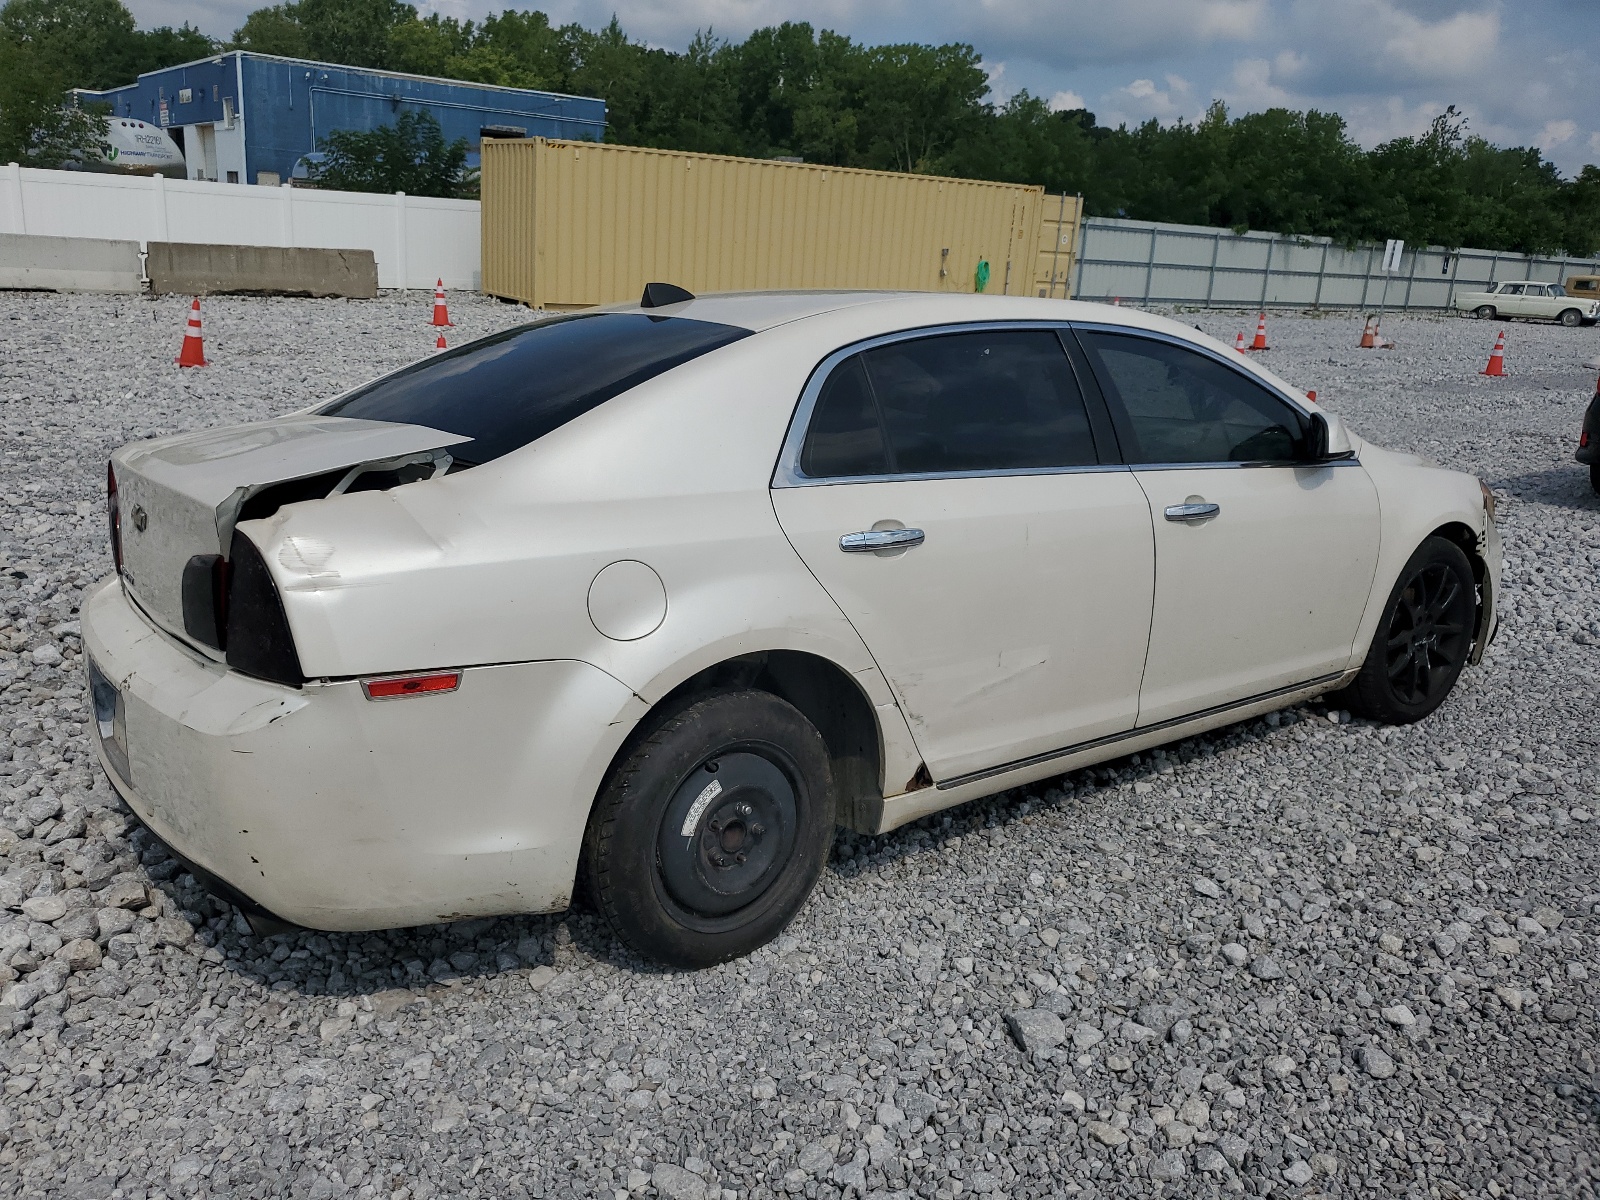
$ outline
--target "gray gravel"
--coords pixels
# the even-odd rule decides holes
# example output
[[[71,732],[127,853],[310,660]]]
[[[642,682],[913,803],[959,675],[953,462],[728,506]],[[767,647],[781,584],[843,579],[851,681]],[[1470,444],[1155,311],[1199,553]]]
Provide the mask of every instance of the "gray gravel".
[[[697,974],[667,974],[629,958],[587,912],[351,936],[308,933],[258,941],[141,832],[99,778],[88,740],[76,615],[81,590],[107,571],[102,494],[105,456],[123,440],[286,411],[431,348],[427,295],[357,303],[215,298],[205,305],[210,369],[177,372],[182,302],[0,293],[0,910],[0,1177],[8,1194],[75,1196],[658,1196],[689,1200],[774,1196],[1536,1196],[1591,1195],[1599,1169],[1596,669],[1600,669],[1600,504],[1570,456],[1600,334],[1515,324],[1508,332],[1509,380],[1479,379],[1496,328],[1455,319],[1389,319],[1395,352],[1357,351],[1360,320],[1273,317],[1271,362],[1373,438],[1478,471],[1498,492],[1507,554],[1504,632],[1442,711],[1415,728],[1382,729],[1314,705],[994,798],[877,839],[841,835],[820,890],[785,937],[747,960]],[[453,296],[462,337],[519,320],[518,309]],[[1228,340],[1250,317],[1207,313],[1193,319]]]

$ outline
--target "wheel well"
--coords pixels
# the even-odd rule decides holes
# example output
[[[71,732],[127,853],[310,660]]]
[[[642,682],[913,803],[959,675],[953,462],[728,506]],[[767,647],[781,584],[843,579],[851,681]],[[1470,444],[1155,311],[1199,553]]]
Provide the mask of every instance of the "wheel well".
[[[1475,663],[1480,659],[1484,648],[1483,642],[1487,633],[1485,617],[1489,609],[1490,598],[1488,594],[1491,584],[1486,563],[1483,557],[1478,536],[1471,528],[1461,522],[1452,522],[1433,530],[1430,536],[1440,537],[1458,545],[1466,556],[1472,569],[1476,585],[1476,618],[1475,641],[1469,662]]]
[[[839,805],[837,822],[860,832],[875,832],[882,807],[880,734],[871,702],[846,671],[825,658],[797,651],[773,650],[736,657],[702,670],[679,684],[657,703],[620,750],[613,765],[625,758],[639,738],[647,736],[661,719],[712,693],[749,688],[769,692],[797,708],[818,730],[828,747]]]

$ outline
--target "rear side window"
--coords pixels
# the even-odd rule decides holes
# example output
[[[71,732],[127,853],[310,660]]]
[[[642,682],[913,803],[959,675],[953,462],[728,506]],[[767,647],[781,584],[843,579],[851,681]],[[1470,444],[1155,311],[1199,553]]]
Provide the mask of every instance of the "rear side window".
[[[750,330],[716,323],[632,313],[604,313],[562,317],[515,328],[445,352],[364,387],[320,410],[327,415],[421,425],[472,438],[450,450],[459,462],[478,465],[521,448],[584,413],[662,373],[749,335]]]
[[[801,457],[801,470],[814,479],[888,474],[889,469],[880,422],[861,356],[857,355],[840,365],[830,374],[821,391],[810,424]]]
[[[800,459],[802,472],[814,478],[1040,469],[1092,465],[1098,461],[1083,397],[1056,333],[1046,330],[1004,330],[940,335],[892,343],[858,354],[835,369],[820,392]]]

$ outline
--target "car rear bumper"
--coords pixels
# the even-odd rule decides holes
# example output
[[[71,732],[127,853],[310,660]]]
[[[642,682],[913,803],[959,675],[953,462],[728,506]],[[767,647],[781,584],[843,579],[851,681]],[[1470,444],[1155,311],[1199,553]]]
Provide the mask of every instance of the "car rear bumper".
[[[367,700],[358,681],[313,682],[297,690],[242,676],[189,650],[149,624],[112,578],[91,593],[81,611],[83,639],[97,701],[97,751],[109,777],[137,816],[180,855],[241,896],[282,920],[319,929],[374,929],[504,913],[552,911],[568,904],[589,804],[641,701],[607,673],[579,661],[559,660],[469,668],[456,692],[377,702]]]

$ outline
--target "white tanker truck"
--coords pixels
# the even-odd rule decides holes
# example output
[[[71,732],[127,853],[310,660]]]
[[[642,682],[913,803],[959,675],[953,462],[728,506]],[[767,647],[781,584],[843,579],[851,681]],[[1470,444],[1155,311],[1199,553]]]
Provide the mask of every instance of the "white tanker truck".
[[[70,169],[107,173],[147,175],[161,174],[173,178],[184,178],[188,174],[183,152],[165,130],[133,118],[107,117],[106,122],[106,140],[99,154],[86,154],[82,160],[67,164]]]

